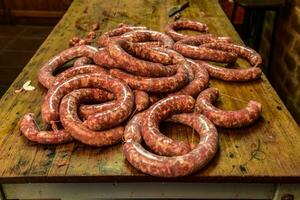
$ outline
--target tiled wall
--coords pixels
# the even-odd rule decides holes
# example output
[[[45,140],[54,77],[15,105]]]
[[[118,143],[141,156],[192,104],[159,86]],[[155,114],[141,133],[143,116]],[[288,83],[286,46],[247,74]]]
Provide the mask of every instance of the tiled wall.
[[[278,21],[273,60],[272,63],[267,63],[270,47],[271,30],[274,17],[274,13],[267,13],[266,15],[262,37],[262,42],[260,48],[260,52],[264,59],[266,65],[270,67],[270,74],[269,78],[273,86],[292,114],[298,123],[300,124],[300,0],[292,0],[282,11]]]

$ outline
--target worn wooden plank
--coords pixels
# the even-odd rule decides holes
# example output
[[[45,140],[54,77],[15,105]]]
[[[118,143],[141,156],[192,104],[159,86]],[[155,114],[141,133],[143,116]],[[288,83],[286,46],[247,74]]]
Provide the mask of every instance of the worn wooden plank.
[[[103,149],[90,147],[77,143],[55,146],[48,146],[38,145],[28,141],[20,134],[18,124],[20,117],[28,112],[35,112],[40,123],[40,106],[42,98],[46,91],[37,81],[36,76],[40,66],[54,55],[68,46],[68,41],[72,36],[86,34],[82,31],[76,30],[74,24],[79,19],[87,21],[100,21],[100,27],[98,35],[114,27],[121,22],[144,25],[155,30],[163,31],[164,24],[170,20],[167,16],[167,11],[179,1],[173,0],[166,1],[156,0],[113,0],[109,1],[87,0],[75,0],[63,18],[58,24],[0,101],[0,116],[1,120],[0,129],[0,182],[56,182],[123,181],[150,181],[163,180],[141,174],[126,162],[120,150],[121,144]],[[166,181],[199,181],[228,182],[233,181],[260,182],[281,181],[292,182],[300,180],[300,152],[296,150],[300,143],[299,128],[269,83],[265,76],[260,80],[243,83],[228,83],[216,80],[211,80],[211,86],[219,88],[222,94],[219,103],[220,107],[226,109],[235,109],[243,107],[246,101],[253,99],[261,102],[263,106],[263,117],[252,126],[241,129],[219,129],[220,137],[220,149],[213,161],[204,169],[192,176],[179,179],[166,179]],[[232,37],[236,42],[243,43],[216,1],[203,0],[199,1],[190,1],[190,6],[182,14],[182,19],[197,20],[208,24],[211,32],[219,35]],[[191,140],[191,129],[180,125],[165,124],[162,131],[172,138],[183,140]],[[27,80],[32,80],[33,85],[38,86],[36,91],[18,94],[14,93],[15,89],[20,87]],[[241,60],[237,64],[244,66],[248,64]],[[40,126],[45,129],[45,124]],[[252,156],[256,151],[256,157]],[[87,13],[83,12],[87,9]]]

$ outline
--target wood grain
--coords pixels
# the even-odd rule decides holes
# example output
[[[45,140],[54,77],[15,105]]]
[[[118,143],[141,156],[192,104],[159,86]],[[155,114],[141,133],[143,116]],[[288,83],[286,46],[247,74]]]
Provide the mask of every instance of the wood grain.
[[[220,129],[220,142],[218,154],[206,168],[191,176],[178,179],[163,179],[151,177],[140,173],[129,165],[125,160],[120,150],[121,144],[106,148],[96,148],[88,147],[78,143],[54,146],[47,146],[35,144],[26,140],[20,133],[18,123],[21,116],[28,112],[36,112],[38,124],[40,121],[40,107],[42,98],[46,91],[38,82],[36,76],[41,65],[57,53],[68,47],[68,41],[72,36],[85,34],[81,31],[76,30],[74,24],[80,18],[91,21],[95,20],[100,22],[100,34],[115,27],[120,22],[145,25],[152,29],[162,31],[166,22],[170,20],[167,16],[167,11],[176,4],[176,0],[165,1],[161,0],[113,0],[109,1],[89,0],[75,0],[68,11],[30,61],[0,101],[0,120],[0,182],[20,183],[25,182],[86,182],[109,181],[187,181],[210,182],[295,182],[300,180],[300,136],[299,128],[269,83],[265,76],[260,80],[244,83],[228,83],[216,80],[211,80],[211,86],[219,88],[222,94],[218,106],[225,109],[236,109],[245,106],[245,101],[253,99],[263,103],[263,113],[258,122],[248,128],[229,130]],[[190,6],[182,14],[182,19],[190,19],[208,23],[211,32],[219,35],[232,37],[237,42],[242,42],[217,2],[210,0],[190,1]],[[191,140],[191,129],[183,126],[166,124],[162,129],[170,137],[182,140]],[[32,80],[32,84],[38,88],[34,92],[15,94],[14,90],[21,87],[26,80]],[[239,65],[248,65],[241,60]],[[45,125],[41,124],[41,128],[45,128]]]

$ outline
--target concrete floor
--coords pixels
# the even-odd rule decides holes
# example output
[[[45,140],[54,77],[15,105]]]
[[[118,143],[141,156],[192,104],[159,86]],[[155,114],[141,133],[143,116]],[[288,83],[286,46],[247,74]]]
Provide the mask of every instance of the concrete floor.
[[[31,58],[35,52],[43,42],[49,34],[53,28],[53,26],[37,26],[15,25],[0,25],[0,98],[8,88]]]

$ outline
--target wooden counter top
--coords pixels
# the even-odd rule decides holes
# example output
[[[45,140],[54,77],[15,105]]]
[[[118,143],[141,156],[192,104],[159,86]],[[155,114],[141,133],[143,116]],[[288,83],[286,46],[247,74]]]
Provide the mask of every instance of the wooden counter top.
[[[219,103],[220,107],[226,109],[236,109],[245,106],[245,101],[256,100],[262,103],[263,109],[262,118],[251,127],[235,130],[219,130],[220,136],[219,150],[216,156],[208,166],[194,175],[178,179],[164,179],[151,177],[138,172],[126,162],[120,150],[121,144],[103,149],[90,147],[77,143],[54,146],[40,145],[30,142],[20,133],[18,123],[20,118],[27,112],[32,112],[36,113],[38,123],[40,123],[40,106],[46,90],[37,82],[37,73],[43,63],[62,50],[68,47],[68,41],[73,36],[85,33],[75,28],[75,21],[100,21],[100,34],[115,27],[121,22],[144,25],[155,30],[162,31],[167,21],[171,20],[167,15],[169,9],[176,5],[176,0],[165,1],[161,0],[112,0],[108,1],[90,0],[74,0],[68,11],[20,74],[0,101],[0,183],[49,182],[90,182],[113,181],[186,181],[209,182],[293,182],[300,181],[300,132],[298,126],[264,75],[260,80],[243,83],[231,83],[215,80],[210,81],[211,86],[219,88],[222,94]],[[241,44],[240,38],[216,1],[208,0],[192,0],[190,6],[182,14],[182,19],[195,20],[209,24],[210,32],[223,36],[229,36]],[[165,125],[162,130],[173,138],[184,139],[191,139],[191,130],[180,125]],[[32,80],[32,84],[38,88],[31,92],[17,94],[13,91],[19,88],[28,80]],[[239,64],[246,64],[241,60]],[[45,129],[45,124],[40,126]]]

